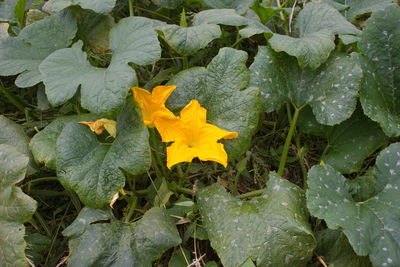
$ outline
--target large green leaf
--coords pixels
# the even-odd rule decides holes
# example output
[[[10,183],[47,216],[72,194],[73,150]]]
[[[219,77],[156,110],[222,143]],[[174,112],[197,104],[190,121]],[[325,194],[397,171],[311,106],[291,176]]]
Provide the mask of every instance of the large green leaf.
[[[102,114],[109,113],[116,113],[122,109],[124,103],[130,87],[137,83],[135,72],[127,63],[131,63],[142,65],[150,64],[155,62],[160,58],[161,50],[152,22],[146,18],[136,17],[128,17],[120,20],[116,26],[111,30],[110,37],[110,45],[113,55],[111,62],[108,68],[100,68],[92,66],[87,59],[86,53],[81,50],[82,46],[82,41],[76,43],[70,48],[62,49],[53,53],[43,61],[39,68],[44,78],[44,83],[46,86],[46,91],[49,101],[52,105],[58,105],[63,103],[73,97],[80,85],[81,99],[81,103],[83,107],[94,113]]]
[[[236,13],[237,12],[233,9],[213,9],[209,10],[205,10],[198,13],[194,16],[193,21],[193,25],[210,24],[219,24],[233,26],[240,26],[247,25],[248,23],[248,19]]]
[[[299,32],[299,37],[297,38],[285,35],[275,34],[269,41],[273,49],[278,52],[284,51],[290,55],[297,57],[299,63],[302,68],[307,67],[315,69],[327,60],[331,52],[335,47],[334,39],[336,34],[347,36],[357,36],[360,32],[355,26],[350,23],[334,8],[327,4],[323,3],[309,2],[298,15],[295,27]]]
[[[303,266],[311,257],[316,244],[308,220],[308,216],[305,206],[305,197],[302,189],[272,173],[270,176],[266,191],[262,196],[246,202],[233,197],[220,185],[215,184],[202,190],[198,193],[198,206],[212,246],[220,258],[223,265],[231,267],[241,266],[249,257],[260,266]]]
[[[9,37],[0,41],[0,76],[6,76],[20,74],[17,78],[15,82],[18,87],[29,87],[41,82],[43,78],[39,71],[39,64],[49,55],[56,50],[67,47],[70,45],[77,31],[76,20],[72,13],[67,10],[32,24],[24,28],[17,37]]]
[[[62,10],[67,7],[74,5],[79,5],[83,8],[86,9],[90,9],[98,13],[106,13],[111,12],[114,7],[116,3],[116,0],[50,0],[45,3],[44,9],[50,12],[57,12]]]
[[[0,144],[0,258],[1,266],[10,267],[28,266],[25,256],[26,243],[24,239],[25,231],[24,222],[28,221],[36,210],[36,202],[28,196],[24,194],[20,188],[14,185],[23,180],[25,176],[26,170],[29,160],[27,156],[18,151],[16,147],[4,144]]]
[[[45,164],[45,166],[51,169],[56,169],[56,145],[57,139],[61,132],[68,123],[77,123],[81,121],[94,121],[100,117],[90,114],[85,114],[83,115],[77,115],[65,117],[61,117],[56,119],[47,126],[40,132],[35,135],[30,141],[29,146],[35,159],[37,162]]]
[[[378,122],[388,136],[400,136],[400,71],[400,26],[400,7],[389,7],[384,10],[373,13],[372,17],[367,21],[367,25],[364,30],[359,44],[360,50],[365,54],[365,60],[362,60],[364,73],[362,85],[360,93],[360,98],[365,114],[373,120]]]
[[[299,118],[298,125],[303,132],[325,137],[328,141],[328,146],[325,150],[325,154],[320,158],[326,163],[330,165],[342,173],[351,173],[359,170],[363,163],[364,159],[388,141],[388,137],[383,133],[378,124],[372,121],[365,116],[359,107],[349,119],[336,126],[327,126],[319,124],[312,113],[311,109],[308,108],[301,111]]]
[[[315,71],[301,69],[298,65],[295,59],[283,53],[277,53],[268,47],[260,46],[258,53],[253,63],[250,68],[251,74],[250,85],[260,87],[264,101],[264,110],[270,112],[279,109],[284,102],[291,102],[299,107],[306,104],[310,104],[318,122],[328,125],[332,125],[340,123],[350,117],[356,107],[356,96],[359,88],[362,72],[357,62],[353,57],[340,54],[335,54],[331,56],[327,62]]]
[[[179,245],[181,241],[179,234],[172,218],[168,216],[165,210],[160,208],[154,208],[146,212],[142,219],[134,223],[123,223],[119,221],[108,211],[84,208],[80,213],[76,219],[68,228],[64,230],[63,234],[69,238],[69,243],[70,253],[68,262],[68,266],[82,266],[86,267],[93,266],[100,267],[105,266],[110,267],[131,266],[150,267],[152,262],[158,258],[169,248]]]
[[[370,267],[372,266],[368,258],[369,257],[363,257],[357,256],[348,241],[346,237],[341,230],[336,230],[327,229],[320,231],[316,232],[317,243],[316,254],[324,257],[326,263],[328,263],[330,267]]]
[[[261,106],[261,98],[258,88],[251,87],[247,88],[249,79],[249,72],[245,64],[247,57],[246,52],[237,50],[230,48],[222,48],[217,55],[206,68],[198,67],[191,68],[181,72],[170,80],[169,84],[178,86],[169,98],[167,104],[171,109],[176,110],[180,109],[187,105],[193,99],[197,99],[203,107],[207,108],[207,121],[226,130],[238,132],[239,137],[225,142],[230,159],[237,158],[247,150],[250,144],[251,139],[256,130],[258,122]]]
[[[28,146],[29,142],[29,139],[24,130],[23,127],[6,118],[6,117],[0,114],[0,144],[5,144],[13,146],[21,153],[30,158],[27,170],[28,175],[33,174],[36,167],[31,153]]]
[[[76,123],[70,123],[64,127],[57,140],[57,174],[62,184],[76,192],[84,204],[90,207],[102,207],[109,203],[118,190],[124,187],[125,183],[125,177],[122,169],[134,175],[140,174],[146,171],[149,167],[151,161],[148,140],[148,131],[141,121],[141,117],[132,104],[128,104],[117,120],[117,135],[115,139],[112,143],[103,143],[98,140],[96,134],[89,130],[87,126]]]
[[[307,207],[314,216],[325,220],[329,228],[333,229],[342,228],[354,250],[359,255],[368,255],[375,266],[397,266],[400,261],[400,220],[400,204],[399,200],[400,190],[400,143],[396,143],[381,152],[376,161],[374,173],[377,185],[376,188],[376,195],[364,201],[357,202],[351,197],[349,182],[338,172],[329,165],[321,166],[315,166],[309,171],[308,180],[307,201]]]
[[[205,6],[216,9],[235,9],[241,14],[245,13],[253,4],[256,0],[201,0],[201,1]]]
[[[221,34],[221,30],[219,26],[214,24],[202,24],[195,26],[187,27],[183,27],[175,25],[168,25],[161,28],[162,32],[164,33],[164,37],[167,43],[177,52],[182,55],[189,55],[194,53],[201,49],[206,47],[209,43],[215,39],[219,38]]]

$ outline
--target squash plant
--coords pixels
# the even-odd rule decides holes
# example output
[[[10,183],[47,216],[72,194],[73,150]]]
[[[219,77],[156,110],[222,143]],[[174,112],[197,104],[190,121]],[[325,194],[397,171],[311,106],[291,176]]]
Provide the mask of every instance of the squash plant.
[[[222,0],[0,0],[0,204],[0,266],[224,266],[229,267],[278,266],[398,266],[400,262],[400,109],[400,6],[395,0]]]

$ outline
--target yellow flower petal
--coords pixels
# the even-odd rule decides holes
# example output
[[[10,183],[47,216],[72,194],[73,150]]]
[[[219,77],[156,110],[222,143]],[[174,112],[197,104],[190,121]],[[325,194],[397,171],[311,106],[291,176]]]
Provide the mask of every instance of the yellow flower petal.
[[[172,117],[158,112],[155,120],[155,124],[162,137],[164,142],[175,142],[167,148],[167,167],[170,168],[174,165],[181,162],[190,162],[196,157],[203,161],[214,161],[219,163],[226,167],[227,165],[227,154],[224,148],[223,144],[217,142],[221,139],[230,139],[235,138],[239,135],[235,132],[226,131],[206,122],[206,109],[200,106],[198,100],[192,100],[181,112],[179,117]]]
[[[143,121],[145,125],[150,127],[154,127],[154,113],[158,112],[162,112],[167,113],[173,116],[173,113],[165,107],[165,102],[169,96],[177,86],[158,86],[153,89],[152,93],[144,89],[137,87],[132,87],[131,89],[133,92],[135,100],[137,101],[142,110]]]
[[[107,119],[100,119],[93,122],[87,122],[83,121],[78,123],[83,124],[89,126],[90,129],[98,135],[103,133],[104,129],[113,137],[115,138],[116,136],[116,121]]]
[[[189,147],[182,141],[178,141],[174,143],[167,147],[167,166],[169,169],[173,166],[179,163],[184,162],[191,162],[196,155],[195,156],[195,151],[194,149]]]

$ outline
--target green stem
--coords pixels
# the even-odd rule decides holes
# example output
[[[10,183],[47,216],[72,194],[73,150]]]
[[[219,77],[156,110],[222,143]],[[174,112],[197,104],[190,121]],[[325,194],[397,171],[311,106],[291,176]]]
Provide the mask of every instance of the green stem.
[[[16,96],[15,96],[11,93],[1,84],[0,85],[0,92],[15,106],[21,111],[24,113],[25,113],[26,106],[23,101]]]
[[[295,111],[293,117],[291,121],[289,130],[284,146],[280,160],[280,162],[278,170],[278,175],[282,176],[286,163],[290,145],[295,130],[298,117],[299,113],[302,108],[302,107],[299,108],[295,107]]]
[[[298,152],[297,156],[302,170],[303,178],[303,189],[306,189],[307,185],[307,169],[304,163],[304,158],[302,152]],[[295,134],[295,138],[296,146],[298,151],[302,149],[300,143],[300,134],[298,133]]]
[[[72,202],[74,206],[78,213],[81,211],[82,207],[80,200],[76,194],[75,192],[68,190],[66,190],[66,191]]]
[[[132,196],[131,200],[129,204],[128,211],[126,215],[123,219],[123,222],[128,223],[130,220],[137,206],[138,199],[137,196]]]
[[[183,70],[184,70],[188,69],[189,65],[187,56],[182,56],[182,61],[183,67],[182,65]]]
[[[153,149],[153,153],[155,161],[155,165],[154,163],[153,166],[155,169],[157,177],[162,178],[162,176],[166,176],[165,170],[163,167],[163,165],[159,154],[157,137],[156,135],[155,128],[149,128],[150,135],[151,139],[151,144]],[[160,170],[161,167],[161,172]]]
[[[133,0],[128,0],[129,4],[129,12],[130,16],[134,16],[134,15]]]
[[[39,223],[42,227],[46,233],[46,235],[50,237],[52,236],[51,231],[45,220],[39,212],[40,211],[36,211],[34,214],[34,216]]]
[[[239,171],[237,171],[235,176],[234,178],[234,182],[231,190],[232,192],[235,196],[238,195],[238,188],[237,190],[240,174],[242,173]]]
[[[183,186],[186,180],[185,177],[184,173],[180,164],[177,164],[176,167],[178,172],[179,180],[179,186]]]
[[[190,195],[194,195],[192,190],[184,187],[182,187],[178,185],[177,185],[175,189],[176,189],[176,191]]]
[[[42,177],[44,178],[40,178],[32,180],[26,183],[26,185],[28,184],[32,184],[37,183],[51,181],[59,181],[57,177]]]
[[[265,191],[265,189],[259,189],[261,190],[257,190],[253,191],[243,194],[237,196],[237,198],[242,199],[258,196],[262,195]]]

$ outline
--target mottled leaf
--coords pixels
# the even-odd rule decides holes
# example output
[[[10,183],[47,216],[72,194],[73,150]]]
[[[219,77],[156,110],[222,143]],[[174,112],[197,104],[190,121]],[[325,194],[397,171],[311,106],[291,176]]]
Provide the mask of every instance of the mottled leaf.
[[[33,158],[28,146],[29,142],[29,139],[24,130],[23,127],[6,118],[6,117],[0,114],[0,144],[6,144],[14,147],[21,153],[30,158],[29,163],[27,167],[27,171],[28,175],[33,174],[36,170],[35,171],[36,166],[34,162]]]
[[[131,62],[140,65],[152,64],[160,58],[161,50],[152,22],[146,18],[136,17],[128,17],[120,20],[116,26],[111,30],[110,37],[110,45],[113,55],[111,62],[108,68],[100,68],[92,66],[87,59],[86,53],[81,50],[82,42],[80,41],[74,44],[71,48],[61,49],[53,53],[43,61],[39,68],[44,78],[44,83],[46,86],[46,93],[51,104],[56,105],[60,105],[74,96],[79,86],[81,94],[81,103],[83,107],[97,114],[114,114],[118,112],[122,109],[124,103],[130,87],[137,83],[135,71],[127,64]]]
[[[191,68],[181,72],[170,80],[169,84],[178,86],[169,98],[167,104],[171,109],[176,110],[180,109],[187,105],[192,99],[198,100],[202,106],[207,109],[207,120],[208,122],[226,130],[238,132],[239,137],[235,139],[224,142],[230,159],[234,159],[238,157],[246,151],[250,145],[251,139],[256,130],[258,122],[261,106],[261,100],[258,88],[250,87],[248,89],[249,72],[245,64],[247,57],[246,52],[237,50],[230,48],[222,48],[217,55],[206,68],[198,67]]]
[[[204,24],[195,26],[187,27],[183,27],[175,25],[171,25],[165,26],[161,29],[164,34],[164,37],[167,43],[177,52],[182,55],[189,55],[194,53],[201,49],[206,47],[209,43],[215,39],[219,38],[221,34],[221,30],[219,26],[214,24]]]
[[[251,75],[250,85],[259,87],[264,100],[264,110],[270,112],[279,109],[284,102],[291,102],[299,107],[309,103],[318,122],[328,125],[332,125],[337,124],[349,118],[356,107],[356,98],[362,74],[362,71],[354,57],[340,54],[333,54],[326,63],[316,70],[311,70],[301,69],[298,65],[295,59],[283,53],[277,53],[268,47],[264,47],[260,46],[258,53],[253,63],[250,67]]]
[[[248,21],[245,17],[238,15],[234,9],[212,9],[210,10],[205,10],[198,13],[194,16],[193,21],[193,25],[210,24],[219,24],[233,26],[240,26],[247,25]]]
[[[90,207],[102,207],[108,204],[119,189],[123,188],[125,184],[125,177],[122,169],[134,175],[140,174],[144,172],[149,168],[150,162],[150,150],[148,142],[148,132],[146,127],[141,122],[141,118],[138,112],[134,108],[132,104],[128,104],[126,108],[117,119],[117,137],[110,143],[103,143],[99,141],[96,135],[87,126],[76,123],[68,123],[61,132],[57,140],[57,175],[63,185],[75,191],[78,195],[84,204]]]
[[[40,63],[49,55],[56,50],[67,47],[70,45],[77,31],[76,20],[72,13],[67,10],[27,26],[20,33],[17,37],[9,37],[0,41],[0,71],[0,76],[6,76],[19,74],[15,82],[18,87],[29,87],[41,82],[43,78],[38,68]]]
[[[27,3],[27,0],[4,0],[0,1],[0,21],[17,23],[18,21],[21,25],[25,12],[25,7]]]
[[[10,267],[28,266],[25,256],[26,243],[24,239],[25,231],[24,223],[28,221],[36,210],[36,202],[31,198],[23,193],[21,189],[14,185],[23,180],[25,176],[26,170],[29,160],[27,156],[23,154],[15,147],[4,144],[0,144],[0,258],[1,266]]]
[[[400,189],[400,143],[396,143],[391,145],[386,149],[381,152],[376,161],[374,173],[377,185],[377,194],[374,196],[362,202],[357,202],[352,198],[348,181],[338,172],[329,165],[319,166],[315,166],[309,171],[308,180],[307,201],[307,207],[314,216],[325,220],[330,229],[342,228],[355,252],[359,255],[369,255],[370,259],[374,266],[397,266],[400,261],[400,219],[400,208],[399,201]]]
[[[314,70],[327,60],[331,52],[335,47],[334,39],[336,34],[343,35],[359,35],[360,31],[355,26],[350,23],[334,8],[327,4],[312,2],[305,5],[304,9],[300,12],[295,23],[295,27],[299,32],[298,38],[292,37],[286,35],[274,34],[269,41],[273,49],[278,52],[283,51],[297,58],[300,66],[303,68],[308,67]]]
[[[400,51],[400,21],[400,7],[389,7],[384,10],[373,13],[372,17],[367,21],[367,25],[364,29],[359,46],[365,57],[361,59],[364,74],[362,85],[360,92],[360,98],[365,114],[373,120],[379,123],[384,131],[389,136],[400,136],[400,130]]]
[[[301,111],[299,118],[298,125],[303,132],[325,137],[328,141],[328,146],[320,159],[342,173],[350,173],[358,171],[361,167],[365,158],[369,156],[376,150],[388,141],[387,137],[380,128],[378,124],[372,121],[365,116],[359,107],[352,116],[347,120],[336,126],[327,126],[319,124],[312,113],[311,109],[308,108]]]
[[[90,9],[98,13],[107,13],[111,12],[114,7],[116,3],[116,0],[48,0],[43,8],[49,12],[58,12],[69,6],[78,5],[85,9]]]
[[[167,215],[164,209],[158,208],[153,208],[145,213],[142,219],[134,223],[123,223],[114,218],[111,212],[107,211],[84,208],[80,213],[77,218],[68,228],[64,230],[63,234],[69,238],[69,243],[70,253],[68,261],[68,266],[100,267],[105,266],[110,267],[131,266],[150,267],[152,262],[160,257],[168,249],[180,244],[181,240],[173,219]]]
[[[305,199],[303,190],[275,174],[271,174],[265,192],[262,196],[246,202],[233,197],[220,185],[215,184],[201,190],[198,194],[198,203],[200,212],[212,246],[217,253],[223,265],[233,267],[240,266],[250,258],[260,266],[303,266],[311,257],[316,243],[308,222],[308,216],[305,206]]]
[[[316,254],[324,257],[326,263],[331,267],[370,267],[372,266],[368,258],[369,257],[363,257],[357,256],[348,241],[348,240],[341,230],[334,230],[326,229],[321,231],[316,232],[317,243]]]
[[[92,114],[85,114],[83,115],[77,115],[65,117],[61,117],[56,119],[47,126],[40,132],[35,135],[30,141],[29,146],[36,161],[43,164],[47,167],[54,170],[56,169],[56,145],[57,139],[61,132],[68,123],[77,123],[81,121],[94,121],[100,118]]]

